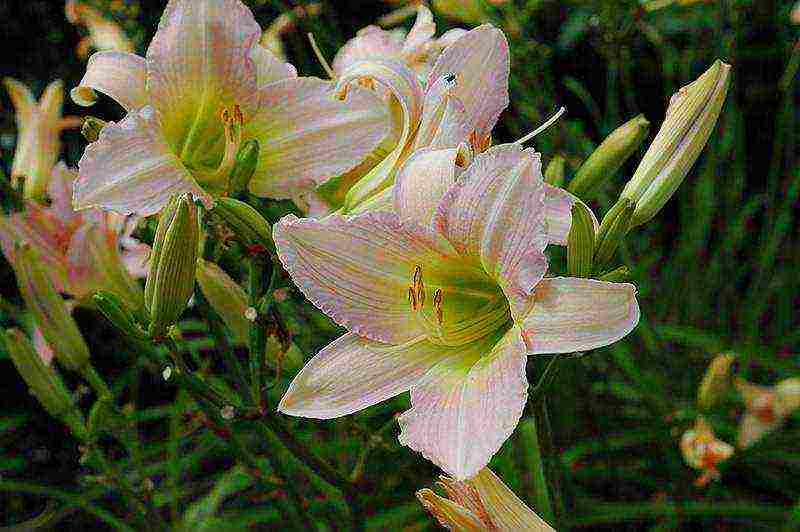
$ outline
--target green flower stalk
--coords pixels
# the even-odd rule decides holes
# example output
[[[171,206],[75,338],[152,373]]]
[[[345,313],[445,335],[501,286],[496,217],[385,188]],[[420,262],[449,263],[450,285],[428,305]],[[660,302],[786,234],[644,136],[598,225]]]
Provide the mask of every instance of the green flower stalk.
[[[145,305],[151,320],[149,331],[150,336],[159,336],[179,318],[194,290],[194,286],[200,236],[198,212],[197,206],[185,194],[171,200],[160,217],[153,245],[150,268],[145,287]]]
[[[60,377],[52,367],[48,366],[36,352],[26,337],[18,329],[10,329],[6,331],[0,330],[0,342],[8,353],[14,365],[34,395],[43,407],[50,415],[66,424],[76,436],[81,437],[85,436],[86,431],[83,417],[76,407],[70,394]]]
[[[567,190],[584,199],[595,191],[606,181],[617,172],[639,147],[645,139],[649,130],[650,123],[641,113],[613,131],[588,158],[582,165],[569,185]]]
[[[89,350],[66,304],[56,289],[51,278],[42,266],[38,253],[28,244],[16,244],[15,249],[16,260],[14,265],[19,288],[27,307],[47,342],[52,348],[58,361],[69,369],[78,372],[83,372],[89,364]]]
[[[730,65],[718,60],[695,81],[679,90],[670,100],[665,120],[634,174],[620,196],[637,203],[630,226],[636,227],[652,219],[681,184],[706,144],[717,121],[728,90],[730,78]]]

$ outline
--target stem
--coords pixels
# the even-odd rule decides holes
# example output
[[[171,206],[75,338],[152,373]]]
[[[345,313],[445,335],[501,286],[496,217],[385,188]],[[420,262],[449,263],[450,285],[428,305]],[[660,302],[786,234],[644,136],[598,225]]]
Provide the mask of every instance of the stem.
[[[528,477],[531,485],[525,486],[526,496],[534,501],[535,511],[551,524],[556,522],[552,506],[540,449],[536,417],[532,416],[521,423],[518,428],[518,439],[522,451],[521,458],[524,470],[532,473],[529,477],[524,474],[523,479]]]
[[[247,378],[247,374],[239,359],[234,351],[231,347],[225,335],[220,318],[210,307],[208,310],[208,320],[209,330],[213,338],[218,351],[221,355],[224,363],[228,371],[234,378],[238,387],[245,392],[243,395],[247,398],[250,391],[250,384]]]
[[[528,404],[530,409],[533,410],[543,398],[546,392],[554,380],[557,373],[561,356],[557,355],[551,357],[536,385],[531,391],[529,395]]]
[[[249,339],[249,362],[252,391],[254,403],[258,406],[262,405],[261,396],[261,361],[264,356],[266,341],[264,330],[257,316],[255,320],[250,324]],[[248,288],[249,306],[258,310],[258,303],[263,291],[264,264],[257,255],[250,258],[249,265]]]
[[[394,416],[379,428],[377,432],[370,436],[360,453],[356,463],[349,477],[349,481],[355,484],[359,482],[362,476],[366,460],[369,454],[377,445],[383,441],[383,435],[396,425],[396,419]]]
[[[87,363],[82,372],[82,375],[95,391],[98,397],[114,397],[110,389],[104,380],[90,363]]]

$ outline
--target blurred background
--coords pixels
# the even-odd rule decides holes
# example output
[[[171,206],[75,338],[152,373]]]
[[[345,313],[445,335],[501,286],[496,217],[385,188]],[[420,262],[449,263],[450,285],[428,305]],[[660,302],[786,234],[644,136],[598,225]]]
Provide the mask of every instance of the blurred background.
[[[800,415],[720,466],[721,480],[697,487],[698,472],[685,465],[679,447],[680,436],[695,422],[697,388],[711,358],[722,351],[736,353],[738,376],[765,385],[800,374],[800,274],[800,235],[797,222],[800,183],[797,70],[800,65],[800,6],[789,0],[509,0],[476,2],[474,11],[462,9],[467,2],[433,2],[439,31],[490,22],[505,29],[512,48],[511,104],[502,117],[493,141],[511,141],[530,131],[563,104],[568,115],[535,141],[546,162],[556,155],[566,157],[569,176],[613,128],[642,112],[651,123],[650,139],[660,125],[670,96],[720,58],[733,65],[731,89],[714,134],[681,188],[656,219],[630,234],[622,255],[639,290],[642,320],[634,333],[615,345],[563,363],[547,398],[549,443],[545,449],[563,527],[594,530],[800,530]],[[0,527],[61,511],[51,526],[63,531],[110,527],[86,510],[86,504],[115,509],[115,503],[83,469],[77,443],[37,405],[4,353],[0,351],[0,479],[26,482],[25,494],[4,488],[0,501]],[[80,309],[76,315],[91,346],[96,366],[120,386],[135,378],[149,473],[177,489],[160,501],[184,508],[202,499],[233,466],[224,449],[207,430],[182,439],[185,409],[167,386],[134,363],[124,343],[95,312]],[[409,405],[406,395],[335,422],[292,421],[295,430],[323,457],[349,471],[362,459],[368,529],[435,530],[412,494],[432,482],[438,473],[431,464],[397,444],[394,416]],[[0,4],[4,53],[0,55],[0,72],[30,85],[37,97],[51,80],[62,78],[68,90],[78,84],[85,68],[87,27],[71,24],[58,0],[6,0]],[[311,31],[328,60],[357,30],[402,7],[402,3],[359,0],[318,2],[247,0],[264,29],[282,13],[289,15],[280,37],[287,56],[302,75],[325,76],[305,37]],[[271,502],[281,490],[266,493],[243,481],[226,484],[213,508],[225,529],[281,529]],[[159,1],[81,0],[121,27],[140,55],[144,53],[164,6]],[[519,429],[491,463],[494,470],[528,503],[534,502]],[[0,96],[0,168],[9,175],[17,133],[13,106],[4,90]],[[719,438],[734,444],[743,405],[733,392],[709,415]],[[8,307],[21,302],[10,266],[0,258],[0,325],[14,325]],[[592,206],[603,214],[632,173],[647,144],[605,186]],[[78,130],[64,131],[64,160],[75,166],[86,144]],[[320,530],[343,529],[326,516],[331,502],[312,496],[307,502]],[[110,120],[120,116],[120,110],[106,98],[91,113]],[[209,346],[201,327],[186,323],[200,355]],[[337,332],[332,330],[307,340],[306,358]],[[83,503],[63,497],[54,511],[54,492],[85,495]],[[66,98],[64,115],[86,114]],[[541,361],[529,361],[532,383],[541,371]],[[410,27],[414,15],[398,24]]]

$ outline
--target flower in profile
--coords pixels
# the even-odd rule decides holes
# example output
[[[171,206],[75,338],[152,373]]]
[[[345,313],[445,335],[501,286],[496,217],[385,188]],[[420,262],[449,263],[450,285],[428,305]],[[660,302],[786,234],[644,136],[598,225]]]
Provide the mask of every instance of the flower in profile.
[[[142,293],[134,278],[143,278],[146,273],[145,262],[150,248],[130,236],[135,225],[130,219],[99,211],[75,212],[72,208],[72,187],[76,174],[60,162],[52,171],[48,194],[51,205],[45,206],[33,201],[26,202],[24,211],[0,217],[0,247],[11,264],[16,262],[15,244],[24,242],[36,251],[57,290],[74,298],[80,303],[86,301],[92,294],[101,289],[111,291],[135,305],[142,302]]]
[[[80,0],[67,0],[65,7],[65,13],[68,20],[72,24],[85,27],[89,35],[81,39],[77,47],[77,54],[79,58],[84,59],[89,55],[90,50],[105,51],[114,51],[130,53],[134,52],[133,44],[119,24],[103,15],[100,11]]]
[[[718,479],[720,475],[717,466],[722,462],[730,458],[734,451],[733,446],[717,438],[711,426],[703,417],[699,416],[696,420],[694,427],[686,431],[681,438],[680,447],[685,462],[693,468],[700,470],[702,474],[694,483],[699,487],[707,485],[710,481]]]
[[[738,377],[735,382],[736,387],[745,402],[746,410],[740,422],[737,443],[740,448],[750,447],[765,435],[779,428],[800,406],[800,379],[796,378],[785,379],[772,386],[763,386],[752,384]]]
[[[76,117],[62,117],[64,84],[61,80],[55,80],[47,86],[38,103],[28,87],[13,78],[5,78],[4,83],[15,109],[15,115],[18,131],[18,137],[11,172],[12,183],[24,178],[24,197],[30,199],[43,199],[48,186],[51,172],[58,159],[61,150],[60,133],[65,129],[80,127],[82,121]]]
[[[409,390],[412,408],[400,417],[400,442],[420,452],[457,479],[469,478],[483,468],[518,424],[527,396],[526,355],[583,351],[611,344],[628,334],[638,322],[639,312],[634,285],[577,278],[545,277],[549,263],[543,251],[550,241],[547,219],[546,196],[539,155],[516,144],[496,146],[477,156],[457,182],[447,187],[434,186],[410,200],[416,188],[397,183],[394,212],[371,212],[350,217],[334,215],[322,220],[285,217],[275,226],[274,237],[282,263],[309,300],[350,331],[317,354],[294,379],[278,408],[289,415],[329,419],[347,415]]]
[[[449,530],[460,532],[473,532],[489,530],[506,532],[523,531],[545,532],[554,530],[521,500],[489,468],[484,468],[473,477],[461,482],[442,475],[437,484],[447,495],[443,498],[428,488],[419,490],[416,494],[425,509],[432,514],[443,527]]]
[[[260,146],[259,162],[248,187],[255,195],[288,199],[358,165],[385,138],[388,128],[387,111],[372,92],[355,88],[343,99],[333,91],[333,83],[314,78],[298,78],[296,71],[257,43],[262,32],[249,9],[240,0],[172,0],[167,4],[157,31],[147,51],[146,58],[123,52],[98,52],[90,58],[82,83],[71,92],[75,102],[86,106],[96,102],[95,89],[112,97],[128,112],[122,121],[105,126],[96,141],[88,146],[80,162],[74,200],[76,208],[100,207],[120,213],[156,214],[172,196],[188,192],[211,207],[214,196],[225,195],[238,150],[248,139],[257,139]]]

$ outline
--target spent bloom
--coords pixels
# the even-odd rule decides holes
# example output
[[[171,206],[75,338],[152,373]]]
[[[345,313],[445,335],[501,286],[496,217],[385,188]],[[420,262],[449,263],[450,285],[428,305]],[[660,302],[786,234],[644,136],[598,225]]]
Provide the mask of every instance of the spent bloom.
[[[52,170],[58,159],[61,150],[60,135],[63,129],[80,127],[81,121],[75,117],[62,117],[62,111],[64,95],[64,86],[62,80],[55,80],[47,86],[38,103],[28,87],[13,78],[5,78],[4,83],[14,106],[18,135],[11,172],[12,182],[24,178],[24,198],[43,199],[47,189]]]
[[[295,378],[278,408],[287,414],[317,418],[333,418],[349,414],[409,390],[412,408],[400,416],[400,442],[418,451],[457,479],[469,478],[484,467],[517,425],[527,398],[526,356],[543,353],[567,353],[609,345],[628,334],[638,322],[639,310],[633,285],[577,278],[545,277],[549,265],[543,250],[551,240],[547,190],[542,180],[539,154],[516,143],[494,147],[477,156],[457,182],[445,187],[431,179],[415,179],[416,188],[397,183],[393,212],[371,212],[350,217],[334,215],[320,221],[286,216],[275,227],[274,234],[280,260],[309,300],[350,331],[316,355]],[[400,179],[413,179],[402,171]],[[404,196],[414,192],[413,202]]]
[[[711,426],[703,417],[699,416],[696,420],[694,427],[686,431],[681,438],[680,445],[681,452],[686,463],[693,468],[700,470],[703,474],[694,482],[698,486],[703,486],[719,478],[718,465],[732,456],[734,449],[731,445],[717,438]]]
[[[437,484],[447,495],[443,498],[428,488],[419,490],[416,494],[422,504],[437,520],[446,529],[459,532],[497,531],[504,532],[521,531],[550,532],[554,530],[521,500],[489,468],[484,468],[473,477],[462,482],[442,475]]]
[[[90,58],[82,83],[71,92],[75,102],[90,106],[96,99],[95,89],[112,97],[128,112],[123,120],[105,126],[96,141],[88,146],[80,162],[74,200],[76,208],[99,207],[123,213],[155,214],[175,195],[189,192],[211,207],[214,196],[225,195],[239,146],[253,138],[260,144],[259,162],[248,187],[256,195],[288,199],[358,165],[385,138],[388,128],[387,110],[372,92],[355,88],[344,97],[334,92],[332,83],[315,78],[299,78],[294,67],[281,61],[257,42],[262,32],[249,9],[240,0],[170,0],[145,57],[119,52],[98,52]]]
[[[134,46],[120,25],[105,16],[95,8],[80,0],[67,0],[65,7],[65,14],[70,23],[80,26],[84,26],[88,32],[88,36],[81,39],[77,46],[77,53],[79,58],[84,59],[89,55],[90,50],[105,51],[116,51],[130,53],[134,52]]]
[[[735,386],[745,402],[746,410],[740,422],[737,443],[740,448],[747,448],[755,443],[768,433],[778,429],[800,406],[800,379],[796,378],[785,379],[772,386],[762,386],[753,384],[738,378],[735,382]]]

